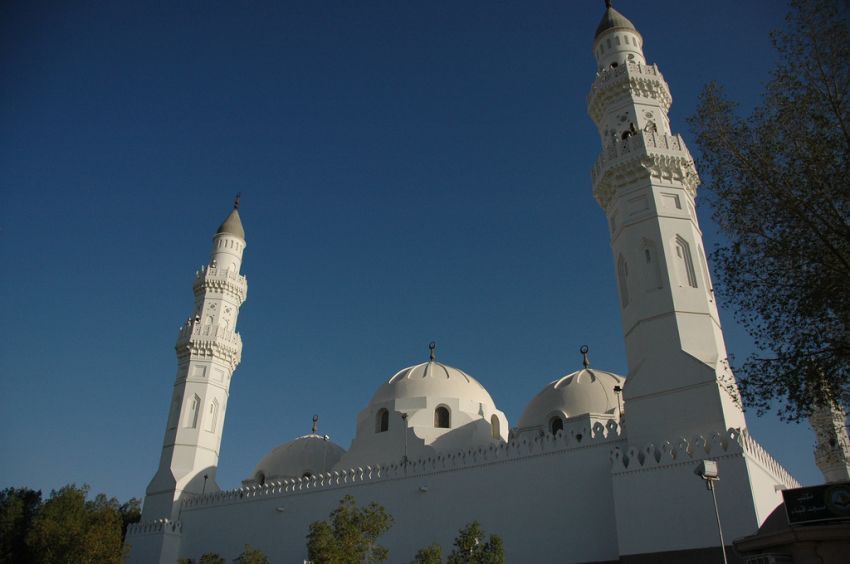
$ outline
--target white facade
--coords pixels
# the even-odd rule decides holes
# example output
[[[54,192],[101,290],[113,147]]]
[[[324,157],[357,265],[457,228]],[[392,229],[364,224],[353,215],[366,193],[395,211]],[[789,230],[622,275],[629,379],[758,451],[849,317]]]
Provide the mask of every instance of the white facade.
[[[594,194],[608,217],[628,358],[628,378],[586,366],[543,387],[514,429],[477,379],[432,357],[428,362],[402,369],[379,387],[369,404],[358,414],[356,436],[347,452],[315,432],[275,448],[255,466],[246,460],[243,487],[221,492],[214,480],[230,378],[242,348],[234,324],[247,287],[239,269],[245,236],[235,210],[217,233],[210,265],[197,275],[195,312],[178,339],[178,370],[173,415],[168,421],[160,468],[148,489],[142,523],[130,527],[127,539],[130,562],[168,562],[212,552],[234,559],[248,543],[266,553],[273,562],[302,562],[306,557],[305,536],[310,522],[326,518],[345,494],[352,494],[360,504],[377,501],[396,519],[393,528],[381,539],[394,560],[410,561],[417,550],[436,541],[448,550],[459,528],[473,520],[503,537],[508,562],[606,562],[655,557],[666,562],[689,561],[716,551],[717,530],[710,497],[693,474],[699,460],[717,459],[724,478],[716,493],[724,514],[724,534],[729,540],[753,533],[781,500],[780,489],[799,484],[748,435],[733,376],[724,363],[726,353],[694,206],[698,177],[682,137],[672,134],[667,114],[671,101],[670,90],[656,66],[645,63],[642,37],[626,18],[608,6],[593,43],[598,72],[588,99],[588,110],[598,128],[603,151],[592,171]]]

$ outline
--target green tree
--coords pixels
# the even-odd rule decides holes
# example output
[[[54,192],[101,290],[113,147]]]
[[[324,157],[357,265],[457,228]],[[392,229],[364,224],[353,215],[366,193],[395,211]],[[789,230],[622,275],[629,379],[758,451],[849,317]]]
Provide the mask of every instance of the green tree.
[[[377,543],[378,538],[392,526],[393,520],[383,507],[374,502],[363,508],[358,507],[354,498],[347,494],[340,502],[338,507],[332,512],[328,521],[317,521],[310,524],[307,538],[308,559],[317,564],[331,563],[336,564],[357,564],[365,562],[384,562],[388,557],[388,550]]]
[[[127,529],[130,524],[136,523],[141,520],[141,501],[137,498],[131,498],[130,500],[118,507],[118,510],[122,520],[122,528],[121,532],[122,543],[125,538]]]
[[[199,560],[199,564],[226,564],[226,559],[216,553],[206,553],[201,556]]]
[[[442,549],[440,545],[436,544],[433,544],[425,548],[419,550],[414,557],[413,564],[442,564]]]
[[[238,564],[269,564],[269,561],[266,555],[261,551],[246,544],[244,550],[235,561]]]
[[[88,486],[78,488],[72,484],[51,493],[50,497],[39,509],[33,519],[25,540],[37,562],[56,564],[120,563],[122,555],[122,543],[121,534],[122,520],[117,508],[117,502],[100,493],[93,501],[86,501]]]
[[[720,291],[755,341],[757,351],[737,367],[744,404],[762,413],[776,407],[782,417],[793,421],[809,415],[813,405],[834,402],[850,408],[850,187],[850,38],[847,21],[847,4],[836,0],[792,0],[786,31],[773,32],[772,41],[780,56],[758,107],[747,117],[738,116],[736,104],[727,99],[719,85],[709,84],[702,93],[699,107],[691,121],[702,157],[700,165],[707,174],[714,218],[729,242],[712,254],[720,273]]]
[[[32,490],[28,488],[9,488],[0,492],[0,564],[26,564],[34,561],[32,553],[26,543],[26,536],[37,511],[41,505],[41,492]]]
[[[473,521],[461,529],[454,542],[454,548],[447,560],[447,564],[505,564],[503,543],[501,537],[492,534],[485,540],[485,532],[477,521]]]

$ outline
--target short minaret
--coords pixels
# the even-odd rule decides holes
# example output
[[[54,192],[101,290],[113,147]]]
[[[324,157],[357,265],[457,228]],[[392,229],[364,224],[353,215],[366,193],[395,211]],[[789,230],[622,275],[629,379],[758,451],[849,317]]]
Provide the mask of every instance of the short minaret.
[[[247,279],[239,273],[245,244],[245,236],[238,211],[239,201],[238,195],[233,209],[214,235],[210,261],[197,272],[193,286],[195,298],[192,313],[178,332],[176,347],[178,367],[164,439],[159,469],[146,490],[142,520],[176,519],[181,498],[220,490],[215,479],[231,377],[241,358],[242,342],[235,330],[240,307],[247,296]]]
[[[694,204],[699,179],[682,137],[671,132],[668,113],[672,100],[668,86],[656,65],[645,63],[642,37],[631,22],[608,3],[595,35],[593,50],[597,63],[597,75],[588,98],[588,112],[598,128],[603,150],[592,170],[594,195],[608,217],[628,360],[628,375],[623,394],[629,417],[628,429],[630,440],[670,440],[745,426],[736,383],[726,363],[727,356],[704,252],[702,238]]]
[[[815,460],[827,483],[850,481],[850,441],[847,430],[846,415],[841,407],[830,402],[825,405],[820,404],[815,407],[810,418],[810,423],[816,433]]]

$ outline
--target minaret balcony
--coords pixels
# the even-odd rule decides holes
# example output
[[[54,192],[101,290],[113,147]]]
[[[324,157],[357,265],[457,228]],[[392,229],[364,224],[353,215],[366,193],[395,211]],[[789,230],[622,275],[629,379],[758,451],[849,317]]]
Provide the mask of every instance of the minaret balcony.
[[[672,97],[668,86],[657,66],[629,62],[614,68],[609,68],[599,73],[590,90],[587,100],[589,113],[594,122],[599,124],[605,115],[606,109],[612,102],[623,96],[641,97],[654,100],[666,113],[672,103]]]
[[[605,210],[618,188],[640,178],[653,177],[679,182],[694,198],[699,179],[690,154],[681,135],[670,135],[649,131],[639,131],[624,140],[616,142],[605,148],[593,166],[592,177],[594,195]]]
[[[182,326],[179,330],[176,345],[178,349],[190,343],[213,342],[241,350],[242,346],[241,338],[239,334],[230,328],[217,324],[203,324],[200,322],[191,322]]]
[[[223,292],[229,292],[233,294],[238,298],[240,303],[244,302],[247,292],[247,280],[245,276],[231,270],[223,269],[212,266],[203,266],[196,273],[193,289],[196,294],[205,289]]]

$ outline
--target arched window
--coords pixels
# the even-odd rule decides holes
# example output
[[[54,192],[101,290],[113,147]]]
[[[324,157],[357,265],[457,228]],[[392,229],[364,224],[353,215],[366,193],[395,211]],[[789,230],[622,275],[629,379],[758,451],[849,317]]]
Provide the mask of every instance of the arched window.
[[[491,424],[492,436],[495,440],[501,438],[500,427],[500,422],[497,415],[493,414],[490,420]]]
[[[450,413],[448,408],[444,406],[440,406],[435,409],[434,418],[434,426],[437,428],[450,428]]]
[[[199,395],[194,395],[190,401],[185,423],[185,427],[190,428],[196,428],[197,426],[200,411],[201,401]]]
[[[697,280],[689,244],[681,236],[677,235],[675,242],[675,248],[677,263],[677,272],[679,280],[679,285],[683,286],[687,285],[694,288],[698,287]]]
[[[389,422],[389,413],[387,409],[382,408],[377,412],[376,419],[376,433],[386,432],[388,430]]]
[[[216,431],[217,419],[218,407],[218,403],[217,399],[214,399],[209,408],[207,428],[207,431],[214,433]]]
[[[563,430],[563,420],[560,416],[555,416],[550,419],[549,429],[552,435],[557,435],[558,432]]]

